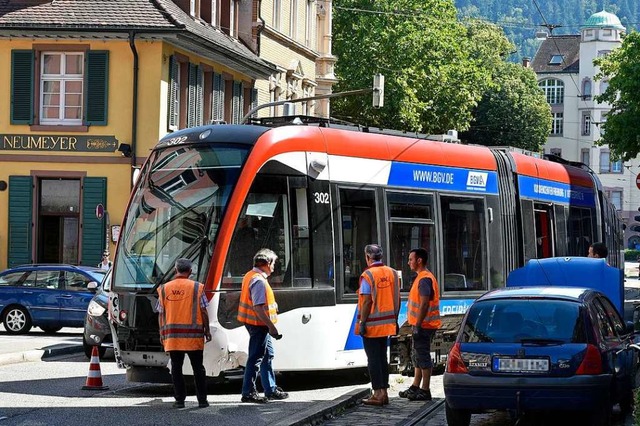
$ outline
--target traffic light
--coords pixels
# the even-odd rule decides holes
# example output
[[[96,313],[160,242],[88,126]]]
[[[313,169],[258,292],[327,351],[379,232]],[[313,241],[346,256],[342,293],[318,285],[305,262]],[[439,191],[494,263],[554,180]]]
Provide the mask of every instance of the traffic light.
[[[636,248],[636,250],[638,245],[636,241],[640,240],[640,226],[640,215],[635,215],[634,218],[635,223],[629,224],[631,225],[627,228],[632,232],[637,234],[635,234],[630,236],[628,240],[629,248]],[[640,211],[640,207],[639,206],[638,211]]]
[[[373,108],[379,108],[383,107],[384,103],[384,75],[380,74],[375,74],[373,81]]]

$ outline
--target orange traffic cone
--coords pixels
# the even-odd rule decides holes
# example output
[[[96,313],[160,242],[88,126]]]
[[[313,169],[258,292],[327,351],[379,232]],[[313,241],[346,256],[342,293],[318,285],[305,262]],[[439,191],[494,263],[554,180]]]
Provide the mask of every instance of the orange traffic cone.
[[[108,386],[103,386],[103,384],[100,367],[99,360],[99,352],[97,346],[93,346],[92,351],[89,370],[85,386],[82,387],[83,390],[104,390],[108,389]]]

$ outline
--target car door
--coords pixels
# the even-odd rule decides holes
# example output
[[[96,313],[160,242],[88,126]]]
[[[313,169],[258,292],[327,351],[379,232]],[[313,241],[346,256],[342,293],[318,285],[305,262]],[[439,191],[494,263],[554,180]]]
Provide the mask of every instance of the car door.
[[[60,320],[62,326],[73,327],[83,327],[88,306],[94,294],[95,293],[87,288],[88,285],[92,280],[80,273],[72,271],[63,271],[63,290],[60,297]]]
[[[633,380],[635,380],[635,373],[634,369],[636,358],[636,351],[628,347],[626,336],[626,332],[623,320],[621,318],[619,313],[610,301],[604,297],[600,297],[599,300],[609,320],[612,325],[617,337],[618,344],[613,354],[617,383],[619,387],[627,386]]]
[[[32,271],[29,277],[25,282],[23,288],[30,293],[29,297],[32,301],[30,309],[34,325],[48,327],[57,327],[60,319],[59,303],[60,281],[60,272],[56,270],[43,270],[39,269]]]

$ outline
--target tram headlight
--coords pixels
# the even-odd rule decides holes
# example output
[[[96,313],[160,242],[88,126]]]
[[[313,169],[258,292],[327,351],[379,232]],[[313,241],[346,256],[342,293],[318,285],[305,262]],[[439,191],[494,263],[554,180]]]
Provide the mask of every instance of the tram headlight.
[[[119,315],[119,319],[122,323],[123,322],[127,319],[127,312],[124,310],[120,310]]]

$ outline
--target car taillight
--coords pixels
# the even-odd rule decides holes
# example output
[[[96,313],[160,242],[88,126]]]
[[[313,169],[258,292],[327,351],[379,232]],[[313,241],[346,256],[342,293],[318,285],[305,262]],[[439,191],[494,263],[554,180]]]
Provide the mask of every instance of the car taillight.
[[[602,374],[602,360],[601,355],[598,349],[593,344],[588,344],[586,350],[584,358],[577,370],[575,375],[595,375]]]
[[[446,371],[449,373],[468,373],[468,370],[463,361],[460,349],[460,343],[456,343],[451,350],[448,355]]]
[[[120,310],[119,314],[119,318],[121,322],[124,322],[127,318],[127,312],[123,310]]]

